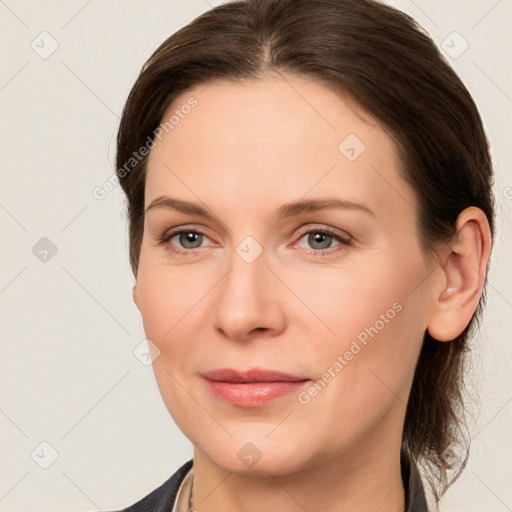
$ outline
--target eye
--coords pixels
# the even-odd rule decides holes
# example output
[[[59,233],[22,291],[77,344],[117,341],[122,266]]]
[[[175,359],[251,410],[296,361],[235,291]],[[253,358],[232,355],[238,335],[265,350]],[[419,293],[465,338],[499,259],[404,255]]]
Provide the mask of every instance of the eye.
[[[201,247],[212,246],[213,244],[209,237],[202,233],[192,229],[180,229],[182,230],[165,233],[159,240],[159,244],[163,245],[174,251],[182,253],[190,252]]]
[[[342,245],[346,246],[351,244],[351,240],[349,236],[329,230],[329,229],[321,228],[323,229],[310,229],[302,234],[297,243],[299,247],[307,250],[307,252],[316,254],[319,253],[333,252],[326,250],[335,248]]]

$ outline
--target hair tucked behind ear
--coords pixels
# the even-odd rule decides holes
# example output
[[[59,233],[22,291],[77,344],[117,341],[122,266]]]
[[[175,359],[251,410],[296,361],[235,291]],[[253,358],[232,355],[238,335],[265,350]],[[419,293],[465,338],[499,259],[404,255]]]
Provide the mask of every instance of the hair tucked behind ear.
[[[273,72],[287,72],[314,78],[342,92],[379,121],[395,142],[400,154],[403,177],[413,186],[419,200],[419,233],[424,252],[430,255],[453,235],[458,214],[469,205],[483,209],[493,233],[492,167],[486,138],[478,111],[469,93],[432,41],[410,17],[388,6],[369,0],[241,0],[221,5],[203,14],[164,41],[145,64],[130,93],[123,112],[117,140],[117,166],[121,184],[127,196],[130,233],[130,259],[133,272],[137,273],[143,230],[146,157],[136,161],[132,169],[126,167],[135,152],[152,139],[165,111],[174,98],[196,85],[224,78],[239,83]],[[439,343],[426,333],[408,403],[403,433],[403,443],[414,461],[422,463],[427,472],[437,499],[457,477],[467,461],[468,442],[464,435],[465,427],[462,396],[467,340],[479,317],[484,299],[483,295],[478,309],[468,327],[454,341]]]

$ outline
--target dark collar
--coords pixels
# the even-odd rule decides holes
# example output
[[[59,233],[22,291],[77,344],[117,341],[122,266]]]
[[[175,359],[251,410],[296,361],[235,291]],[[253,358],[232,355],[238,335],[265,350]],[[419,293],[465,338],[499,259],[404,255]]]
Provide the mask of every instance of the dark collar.
[[[191,459],[178,469],[170,478],[157,488],[133,505],[119,512],[167,512],[171,510],[175,500],[180,485],[193,464],[193,460]],[[406,501],[405,512],[428,512],[428,511],[421,479],[416,467],[412,462],[407,452],[402,449],[400,456],[402,478],[404,485]]]
[[[428,512],[422,481],[416,466],[411,460],[408,452],[402,447],[400,456],[402,480],[404,484],[405,496],[406,501],[405,512]]]

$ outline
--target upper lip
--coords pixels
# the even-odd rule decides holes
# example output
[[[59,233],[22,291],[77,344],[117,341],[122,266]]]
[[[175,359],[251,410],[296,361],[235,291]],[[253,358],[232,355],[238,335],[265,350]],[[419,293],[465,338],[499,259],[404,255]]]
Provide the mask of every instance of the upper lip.
[[[203,376],[210,381],[223,382],[243,383],[260,382],[285,382],[303,381],[310,380],[302,376],[297,376],[273,370],[254,369],[243,371],[225,368],[204,372]]]

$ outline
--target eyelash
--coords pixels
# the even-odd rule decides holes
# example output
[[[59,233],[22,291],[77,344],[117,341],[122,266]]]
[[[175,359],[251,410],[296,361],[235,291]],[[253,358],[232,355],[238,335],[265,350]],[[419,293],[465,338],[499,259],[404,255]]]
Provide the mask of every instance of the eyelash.
[[[299,232],[297,241],[293,245],[294,248],[304,236],[310,234],[321,234],[330,236],[340,244],[338,245],[321,250],[310,249],[304,251],[309,255],[322,255],[331,254],[338,251],[343,246],[348,246],[352,245],[352,239],[347,235],[345,236],[328,228],[322,228],[314,229],[308,228],[300,232]],[[165,247],[169,250],[176,253],[191,256],[195,255],[203,248],[187,249],[178,248],[169,243],[171,239],[178,235],[185,233],[190,233],[199,234],[208,237],[207,234],[195,228],[188,229],[185,227],[169,233],[165,233],[160,237],[158,239],[158,244]]]

